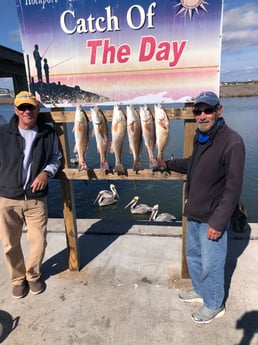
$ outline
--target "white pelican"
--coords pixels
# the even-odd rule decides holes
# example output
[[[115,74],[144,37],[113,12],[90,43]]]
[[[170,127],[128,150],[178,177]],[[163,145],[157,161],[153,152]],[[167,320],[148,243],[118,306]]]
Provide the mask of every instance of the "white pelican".
[[[110,190],[101,190],[98,194],[94,202],[94,205],[97,201],[99,206],[105,206],[113,204],[118,202],[119,197],[118,193],[114,184],[110,184]]]
[[[139,196],[135,196],[124,208],[125,209],[129,207],[130,205],[130,212],[133,214],[145,214],[152,211],[152,207],[146,204],[138,204],[137,206],[137,203],[140,198]]]
[[[176,220],[176,217],[174,215],[167,213],[162,213],[158,215],[159,205],[157,204],[152,207],[152,212],[150,216],[149,221],[153,221],[164,222],[171,222]]]

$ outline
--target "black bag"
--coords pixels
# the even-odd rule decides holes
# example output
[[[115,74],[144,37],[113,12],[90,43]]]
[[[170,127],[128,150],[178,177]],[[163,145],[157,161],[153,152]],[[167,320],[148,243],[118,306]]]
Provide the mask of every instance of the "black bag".
[[[242,233],[246,231],[248,222],[248,217],[247,210],[240,200],[239,201],[232,215],[230,220],[230,224],[231,230],[235,232]]]

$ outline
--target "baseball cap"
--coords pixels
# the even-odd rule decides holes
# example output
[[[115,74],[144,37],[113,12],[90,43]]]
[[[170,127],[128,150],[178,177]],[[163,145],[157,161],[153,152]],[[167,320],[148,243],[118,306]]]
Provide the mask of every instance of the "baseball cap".
[[[220,101],[218,97],[215,93],[210,91],[206,91],[201,93],[196,97],[194,101],[194,105],[198,104],[199,103],[203,103],[207,104],[211,106],[215,106],[220,103]]]
[[[38,103],[35,96],[30,92],[26,91],[22,91],[18,93],[15,98],[14,103],[15,106],[18,107],[23,104],[30,104],[34,106],[38,106]]]

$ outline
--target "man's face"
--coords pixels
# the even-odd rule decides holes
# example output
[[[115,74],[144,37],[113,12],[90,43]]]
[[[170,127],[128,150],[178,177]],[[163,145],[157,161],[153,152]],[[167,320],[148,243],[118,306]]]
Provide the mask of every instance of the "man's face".
[[[19,123],[18,124],[20,128],[27,129],[31,129],[35,126],[37,119],[39,111],[39,107],[32,106],[31,104],[23,104],[18,107],[15,107],[15,112],[19,119]]]
[[[193,111],[193,115],[194,113],[198,129],[203,132],[208,132],[215,124],[216,123],[218,118],[222,115],[222,105],[218,105],[214,107],[211,106],[205,103],[199,103],[194,106]]]

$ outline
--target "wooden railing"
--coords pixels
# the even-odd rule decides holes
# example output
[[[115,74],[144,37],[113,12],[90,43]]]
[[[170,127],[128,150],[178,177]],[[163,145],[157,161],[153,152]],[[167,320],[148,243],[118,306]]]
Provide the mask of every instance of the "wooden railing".
[[[182,203],[184,202],[185,175],[174,172],[170,172],[169,174],[157,172],[153,173],[151,169],[144,169],[137,173],[129,168],[126,175],[119,175],[115,173],[106,173],[99,169],[90,169],[87,171],[79,171],[75,168],[70,168],[69,154],[68,135],[66,127],[66,123],[74,122],[74,111],[65,111],[61,108],[55,108],[48,112],[42,112],[39,116],[44,117],[45,121],[53,123],[59,139],[60,146],[63,156],[62,166],[56,176],[57,179],[60,179],[63,203],[63,210],[68,252],[68,266],[71,271],[78,271],[80,268],[80,261],[78,247],[78,238],[75,209],[73,187],[71,181],[74,180],[183,180]],[[190,156],[192,150],[192,145],[195,126],[195,121],[191,111],[192,106],[190,103],[181,108],[165,108],[170,120],[184,120],[184,157]],[[189,277],[185,255],[185,245],[186,219],[182,216],[182,268],[181,270],[182,278],[187,278]],[[112,117],[113,111],[103,109],[105,115],[108,121],[112,121]],[[91,119],[90,110],[85,109],[90,121]]]

